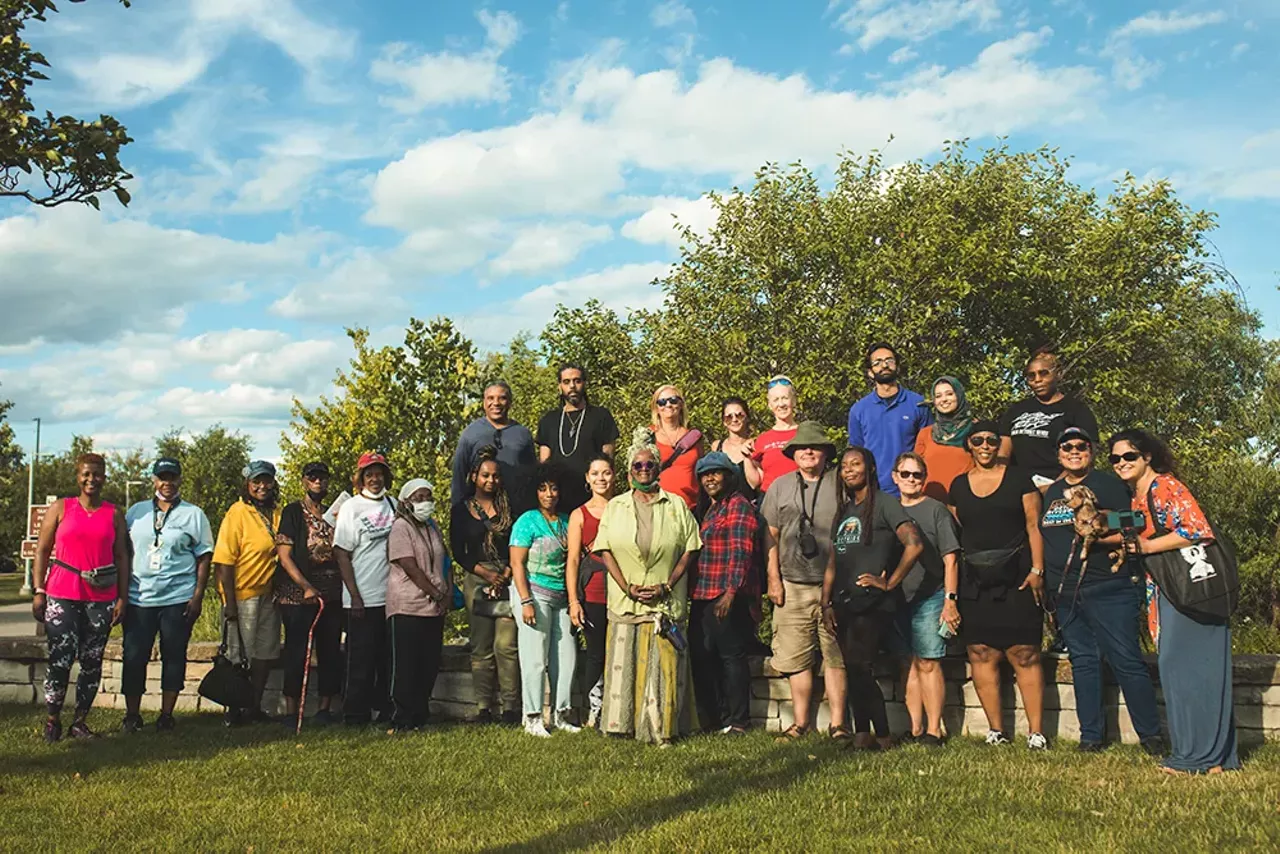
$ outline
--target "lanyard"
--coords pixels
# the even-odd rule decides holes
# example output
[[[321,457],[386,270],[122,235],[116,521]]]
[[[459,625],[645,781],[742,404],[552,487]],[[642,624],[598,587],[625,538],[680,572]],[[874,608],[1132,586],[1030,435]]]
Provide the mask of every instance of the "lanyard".
[[[808,485],[802,474],[798,471],[796,475],[801,487],[800,493],[801,503],[801,519],[802,525],[812,528],[817,508],[821,486],[826,472],[819,477],[818,481],[814,488],[813,510],[809,512],[805,496]]]
[[[154,536],[153,547],[158,549],[160,545],[160,535],[167,523],[167,521],[173,511],[180,504],[181,498],[176,498],[162,516],[160,514],[158,499],[153,498],[153,532]]]

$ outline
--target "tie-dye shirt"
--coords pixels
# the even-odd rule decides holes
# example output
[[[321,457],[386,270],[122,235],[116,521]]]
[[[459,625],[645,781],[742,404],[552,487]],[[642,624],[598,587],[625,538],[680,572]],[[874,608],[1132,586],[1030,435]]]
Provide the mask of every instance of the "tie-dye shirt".
[[[1159,474],[1151,483],[1149,491],[1156,518],[1148,518],[1142,536],[1147,539],[1155,534],[1157,523],[1162,530],[1174,532],[1189,540],[1213,539],[1212,530],[1204,513],[1188,488],[1181,481],[1169,474]],[[1149,573],[1146,578],[1148,624],[1152,639],[1158,649],[1160,629],[1158,609],[1159,589]],[[1135,495],[1132,500],[1132,509],[1150,517],[1150,512],[1146,495]]]
[[[512,528],[510,546],[529,549],[525,564],[530,584],[534,591],[550,598],[560,599],[566,596],[565,576],[567,557],[567,516],[561,513],[554,522],[549,521],[540,510],[530,510],[521,515]]]

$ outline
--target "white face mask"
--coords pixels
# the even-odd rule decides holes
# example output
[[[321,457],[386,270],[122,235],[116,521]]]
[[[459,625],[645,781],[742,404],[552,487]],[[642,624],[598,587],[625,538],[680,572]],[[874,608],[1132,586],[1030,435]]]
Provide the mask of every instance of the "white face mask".
[[[361,494],[365,497],[371,500],[381,500],[385,497],[386,493],[385,489],[377,491],[376,493],[366,489],[362,489]]]
[[[412,505],[412,515],[420,522],[425,523],[434,517],[435,503],[432,501],[422,501]]]

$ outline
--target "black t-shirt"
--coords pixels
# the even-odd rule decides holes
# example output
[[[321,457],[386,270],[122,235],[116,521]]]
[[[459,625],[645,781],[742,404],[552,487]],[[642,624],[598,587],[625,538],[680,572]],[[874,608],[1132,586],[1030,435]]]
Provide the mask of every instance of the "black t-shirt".
[[[562,485],[559,512],[568,513],[585,503],[590,495],[585,479],[591,458],[600,453],[604,446],[616,443],[620,433],[609,409],[589,405],[579,412],[566,412],[561,406],[549,411],[539,421],[535,441],[537,445],[551,449],[550,459],[564,467],[567,481]]]
[[[994,587],[1017,586],[1030,568],[1030,555],[1027,547],[1026,516],[1022,500],[1024,495],[1038,493],[1029,473],[1017,467],[1007,467],[998,489],[982,498],[975,496],[970,486],[968,474],[961,474],[954,479],[949,492],[950,503],[955,507],[961,530],[961,540],[965,561],[961,576],[961,594],[971,599],[978,587]],[[1017,556],[981,569],[968,559],[981,551],[1004,551],[1018,548]]]
[[[901,555],[902,547],[896,533],[899,526],[912,521],[896,498],[877,489],[874,496],[874,514],[868,526],[863,520],[864,504],[850,504],[840,516],[833,529],[833,546],[836,568],[835,591],[848,591],[850,599],[846,606],[855,611],[864,611],[876,607],[893,611],[901,595],[900,590],[889,596],[874,588],[857,586],[855,582],[863,573],[878,576],[889,572],[895,568]],[[841,600],[840,595],[833,593],[833,600]]]
[[[496,556],[486,553],[485,545],[488,529],[484,521],[474,517],[469,510],[466,502],[459,502],[452,505],[450,517],[450,550],[454,561],[468,571],[472,571],[476,564],[494,560]],[[496,560],[505,566],[509,561],[509,546],[510,528],[506,533],[496,538],[495,544],[497,548]]]
[[[1074,589],[1080,568],[1079,553],[1081,543],[1075,541],[1074,512],[1067,504],[1064,494],[1070,484],[1061,479],[1050,486],[1044,496],[1044,505],[1040,525],[1045,546],[1046,576],[1055,590],[1069,561],[1071,569],[1064,590]],[[1108,472],[1092,470],[1081,483],[1095,494],[1099,511],[1130,509],[1130,497],[1128,489],[1120,479]],[[1109,553],[1117,547],[1095,546],[1089,552],[1084,579],[1085,583],[1113,578]]]
[[[1071,426],[1080,427],[1096,439],[1098,435],[1098,425],[1095,417],[1084,403],[1066,396],[1055,403],[1045,405],[1033,397],[1011,405],[999,420],[1001,436],[1011,436],[1013,447],[1013,464],[1035,475],[1053,479],[1062,472],[1057,456],[1057,438],[1064,429]]]

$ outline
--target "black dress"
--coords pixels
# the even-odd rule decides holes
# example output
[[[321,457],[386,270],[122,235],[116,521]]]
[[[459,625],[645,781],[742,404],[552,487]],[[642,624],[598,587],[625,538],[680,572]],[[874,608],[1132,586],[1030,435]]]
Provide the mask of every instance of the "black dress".
[[[974,496],[967,474],[960,474],[950,487],[950,503],[955,507],[961,527],[961,540],[964,556],[960,585],[961,638],[968,645],[984,645],[1001,650],[1020,645],[1041,646],[1043,613],[1030,588],[1018,590],[1032,567],[1022,496],[1037,491],[1025,469],[1009,467],[994,493],[984,497]]]

